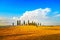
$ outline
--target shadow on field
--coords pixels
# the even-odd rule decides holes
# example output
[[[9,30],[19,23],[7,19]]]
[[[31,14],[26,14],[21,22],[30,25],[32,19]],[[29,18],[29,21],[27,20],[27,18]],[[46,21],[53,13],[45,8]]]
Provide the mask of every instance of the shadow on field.
[[[15,34],[17,35],[12,35],[0,36],[0,40],[9,40],[13,39],[11,40],[60,40],[60,34],[56,34],[43,36],[27,36],[24,38],[25,37],[21,37],[21,36],[25,34]],[[19,39],[18,36],[20,36]],[[11,39],[10,39],[10,38],[11,38]]]
[[[60,40],[60,34],[52,34],[54,35],[50,35],[42,36],[37,37],[33,40]]]

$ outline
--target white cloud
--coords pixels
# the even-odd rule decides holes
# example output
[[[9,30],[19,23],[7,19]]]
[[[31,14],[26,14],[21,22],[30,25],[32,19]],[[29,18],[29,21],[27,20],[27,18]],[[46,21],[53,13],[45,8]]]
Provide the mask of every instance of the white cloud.
[[[54,11],[54,16],[52,17],[60,17],[60,13],[56,11],[55,13]]]
[[[38,23],[42,23],[44,25],[60,25],[60,20],[59,22],[60,19],[57,17],[60,17],[60,14],[57,14],[60,12],[53,12],[54,14],[51,18],[48,14],[52,11],[51,10],[50,8],[44,8],[46,9],[38,8],[40,9],[36,9],[31,11],[27,11],[24,13],[23,14],[20,18],[16,17],[9,18],[1,17],[0,18],[0,24],[4,24],[2,25],[6,24],[4,25],[11,24],[12,24],[13,21],[16,25],[16,21],[19,20],[21,20],[23,23],[24,19],[27,23],[28,19],[30,21],[34,21]]]
[[[22,15],[20,19],[24,20],[27,19],[31,19],[42,18],[47,18],[47,13],[49,13],[51,11],[50,8],[40,9],[42,8],[30,11],[26,11],[23,15],[23,17]]]
[[[12,17],[13,20],[19,20],[19,18],[17,17]]]
[[[54,17],[52,16],[52,17],[50,17],[48,15],[51,12],[51,9],[49,8],[42,9],[42,8],[36,9],[36,10],[32,10],[32,11],[26,11],[25,13],[23,13],[23,15],[20,18],[21,21],[24,21],[24,20],[26,21],[29,20],[29,21],[35,21],[36,22],[42,23],[43,25],[59,25],[59,22],[57,22],[58,20],[56,20],[57,18]],[[58,12],[55,12],[57,14]],[[57,16],[60,16],[60,15],[57,15]],[[55,15],[54,15],[55,16]]]
[[[30,20],[31,21],[42,22],[42,23],[46,21],[47,18],[48,20],[48,18],[47,14],[52,10],[50,8],[46,8],[44,9],[40,8],[35,10],[30,11],[26,11],[20,18],[20,20],[24,21],[25,19],[25,21]]]
[[[60,14],[58,14],[53,17],[60,17]]]
[[[26,20],[31,19],[42,18],[47,18],[47,13],[49,13],[51,11],[50,8],[44,8],[46,9],[39,8],[41,9],[38,9],[30,11],[26,11],[23,15],[23,17],[22,15],[20,19],[23,20],[28,19]]]

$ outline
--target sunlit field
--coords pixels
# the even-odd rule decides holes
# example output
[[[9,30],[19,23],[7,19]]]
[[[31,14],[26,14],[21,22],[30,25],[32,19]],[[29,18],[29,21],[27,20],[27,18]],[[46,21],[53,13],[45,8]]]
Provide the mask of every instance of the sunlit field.
[[[16,26],[12,27],[14,26],[4,28],[0,28],[0,40],[60,40],[60,26],[37,26],[29,25],[25,25],[23,26]]]

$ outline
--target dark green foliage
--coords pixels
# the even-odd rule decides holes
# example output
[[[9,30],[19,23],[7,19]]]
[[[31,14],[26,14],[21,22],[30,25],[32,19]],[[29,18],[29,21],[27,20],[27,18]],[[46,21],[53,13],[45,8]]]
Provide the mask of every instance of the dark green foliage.
[[[25,26],[25,21],[23,23]]]
[[[40,25],[41,27],[41,22]]]
[[[23,25],[30,25],[41,26],[41,22],[40,24],[38,23],[36,23],[33,21],[30,23],[28,19],[28,24],[25,23],[25,19],[23,22]],[[17,20],[17,25],[21,25],[21,20]],[[14,25],[14,24],[15,23],[11,24]]]
[[[21,21],[19,20],[17,20],[17,25],[21,25]]]
[[[12,24],[14,27],[14,22]]]

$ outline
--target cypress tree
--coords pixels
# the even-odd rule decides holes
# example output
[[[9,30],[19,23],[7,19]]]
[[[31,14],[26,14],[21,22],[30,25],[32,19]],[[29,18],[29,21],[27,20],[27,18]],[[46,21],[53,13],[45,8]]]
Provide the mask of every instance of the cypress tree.
[[[14,22],[12,24],[14,27]]]
[[[25,26],[25,19],[23,23]]]
[[[19,20],[19,25],[21,25],[21,20]]]
[[[17,25],[21,25],[21,21],[19,20],[17,20]]]
[[[17,26],[18,24],[18,19],[17,21]]]
[[[41,27],[41,22],[40,25]]]
[[[39,22],[38,25],[39,27]]]

